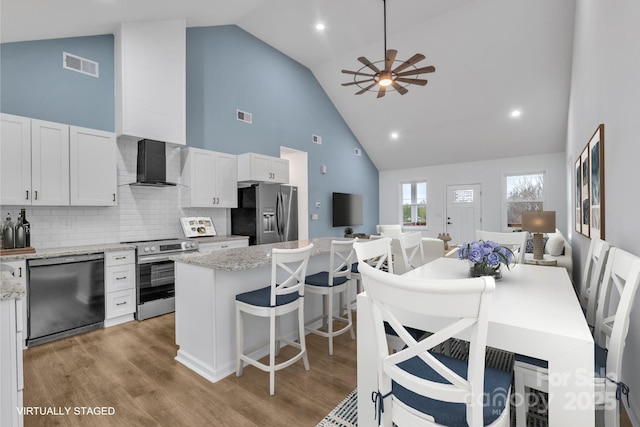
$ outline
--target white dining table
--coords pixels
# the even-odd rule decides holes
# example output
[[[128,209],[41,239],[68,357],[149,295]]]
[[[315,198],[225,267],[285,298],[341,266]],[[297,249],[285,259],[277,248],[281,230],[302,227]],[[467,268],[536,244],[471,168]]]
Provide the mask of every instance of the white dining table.
[[[593,377],[594,367],[594,342],[568,274],[564,268],[518,264],[510,270],[503,269],[503,279],[497,282],[492,301],[488,330],[487,345],[499,349],[547,360],[549,376],[549,423],[551,427],[570,426],[593,427],[595,422]],[[357,335],[358,427],[378,426],[370,393],[377,391],[376,352],[368,298],[365,291],[357,297]],[[451,279],[468,277],[468,266],[466,262],[449,258],[441,258],[406,273],[402,276],[424,279]],[[432,323],[419,325],[424,331],[439,327],[442,320],[434,318]],[[405,324],[415,326],[415,322],[408,315]]]

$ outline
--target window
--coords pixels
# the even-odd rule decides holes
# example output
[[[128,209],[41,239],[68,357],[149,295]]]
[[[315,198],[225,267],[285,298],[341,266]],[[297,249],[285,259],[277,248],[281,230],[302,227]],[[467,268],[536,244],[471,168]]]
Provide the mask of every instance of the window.
[[[403,226],[416,226],[427,227],[427,222],[426,214],[427,210],[427,182],[410,182],[408,183],[402,183],[402,198]]]
[[[521,227],[522,223],[521,217],[523,212],[530,211],[543,211],[544,179],[544,173],[534,173],[523,175],[506,175],[506,220],[508,228],[516,228]]]

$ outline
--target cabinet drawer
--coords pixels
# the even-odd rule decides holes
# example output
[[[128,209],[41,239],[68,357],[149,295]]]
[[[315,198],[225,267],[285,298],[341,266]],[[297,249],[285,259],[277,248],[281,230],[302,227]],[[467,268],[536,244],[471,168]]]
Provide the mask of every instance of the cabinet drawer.
[[[106,303],[106,318],[108,319],[135,312],[135,289],[107,293],[105,297]]]
[[[136,279],[136,272],[135,265],[132,264],[126,265],[111,267],[107,267],[105,270],[105,293],[130,289],[135,289]]]
[[[129,251],[107,252],[105,254],[105,267],[120,265],[131,264],[135,264],[135,251],[131,250]]]
[[[233,248],[237,248],[244,247],[248,246],[248,239],[241,239],[239,240],[235,240],[219,242],[209,243],[200,243],[199,250],[201,253],[216,251]]]

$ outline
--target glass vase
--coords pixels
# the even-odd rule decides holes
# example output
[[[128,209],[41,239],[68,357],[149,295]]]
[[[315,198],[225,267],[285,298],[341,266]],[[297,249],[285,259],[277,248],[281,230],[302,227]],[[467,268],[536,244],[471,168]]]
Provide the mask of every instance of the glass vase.
[[[498,281],[502,279],[501,267],[501,263],[497,266],[491,266],[485,263],[475,263],[469,262],[469,277],[471,278],[485,276],[490,276],[494,277],[494,280]]]

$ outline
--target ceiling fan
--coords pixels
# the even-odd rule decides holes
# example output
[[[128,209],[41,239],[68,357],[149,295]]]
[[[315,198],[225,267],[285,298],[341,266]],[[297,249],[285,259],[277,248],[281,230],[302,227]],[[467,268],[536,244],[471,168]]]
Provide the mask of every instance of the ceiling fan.
[[[420,74],[431,73],[435,71],[435,66],[430,66],[418,68],[414,65],[426,58],[423,54],[417,53],[407,60],[394,67],[395,62],[401,62],[396,60],[397,50],[391,49],[387,50],[386,31],[386,0],[383,0],[384,16],[384,39],[385,61],[380,61],[372,62],[363,56],[357,59],[365,66],[356,71],[342,70],[342,73],[354,75],[353,82],[343,83],[344,86],[356,85],[362,89],[354,94],[359,95],[369,91],[374,91],[374,86],[378,86],[378,91],[377,98],[383,97],[390,86],[402,95],[406,94],[409,90],[405,87],[411,84],[423,86],[427,84],[427,80],[418,78]],[[384,68],[380,69],[376,64],[379,64],[384,62]],[[357,80],[364,77],[364,80]]]

